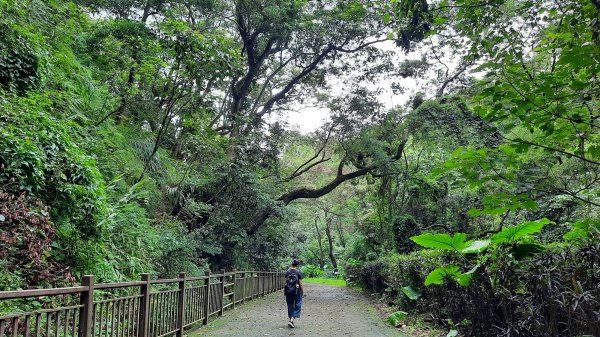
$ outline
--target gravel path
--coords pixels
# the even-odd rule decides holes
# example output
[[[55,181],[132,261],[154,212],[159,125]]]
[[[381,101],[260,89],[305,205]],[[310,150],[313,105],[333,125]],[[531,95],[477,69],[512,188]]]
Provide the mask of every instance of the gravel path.
[[[226,311],[225,316],[214,319],[207,326],[188,333],[188,337],[232,337],[236,336],[261,337],[274,337],[293,336],[297,337],[318,336],[395,337],[406,337],[393,328],[388,326],[378,317],[375,309],[365,298],[349,288],[325,285],[305,284],[306,296],[303,301],[303,308],[302,317],[295,321],[296,328],[292,329],[287,327],[287,311],[284,297],[281,291],[274,293],[239,306],[233,311]]]

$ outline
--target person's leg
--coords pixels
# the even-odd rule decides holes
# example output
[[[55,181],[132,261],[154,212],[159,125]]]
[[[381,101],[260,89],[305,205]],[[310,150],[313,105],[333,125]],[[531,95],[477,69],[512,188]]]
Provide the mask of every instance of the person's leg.
[[[293,319],[294,312],[294,308],[295,300],[294,296],[286,295],[286,301],[288,312],[288,319],[291,320]]]
[[[287,323],[290,328],[294,328],[295,327],[293,323],[293,318],[295,303],[295,298],[294,296],[286,295],[286,301],[288,312],[288,323]]]
[[[298,318],[300,317],[301,312],[302,300],[302,296],[303,296],[302,292],[298,292],[297,296],[296,297],[295,306],[293,314],[293,317]]]

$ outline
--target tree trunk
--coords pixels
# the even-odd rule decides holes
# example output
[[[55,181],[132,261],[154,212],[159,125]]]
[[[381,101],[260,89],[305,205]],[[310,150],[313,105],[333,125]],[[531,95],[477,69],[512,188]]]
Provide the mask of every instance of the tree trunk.
[[[344,248],[346,248],[346,244],[343,231],[342,223],[340,218],[339,217],[337,223],[336,221],[336,226],[340,242],[340,245]]]
[[[324,268],[324,256],[322,244],[322,236],[318,226],[318,218],[315,218],[315,225],[317,236],[319,247],[319,266],[322,271]]]
[[[333,269],[334,269],[334,273],[338,273],[338,268],[336,259],[333,252],[333,238],[331,232],[331,222],[332,218],[328,218],[327,215],[327,211],[326,214],[325,221],[326,225],[326,229],[325,232],[328,240],[329,248],[329,257],[331,261]]]

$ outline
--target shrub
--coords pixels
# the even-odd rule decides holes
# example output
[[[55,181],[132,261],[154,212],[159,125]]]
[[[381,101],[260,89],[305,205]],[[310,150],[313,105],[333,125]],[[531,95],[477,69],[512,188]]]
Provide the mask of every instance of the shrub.
[[[47,207],[39,200],[33,200],[24,193],[18,196],[0,191],[0,261],[4,261],[1,267],[7,271],[0,276],[0,288],[5,290],[16,289],[21,286],[20,281],[15,282],[15,278],[21,279],[29,286],[61,283],[65,281],[73,283],[74,279],[67,268],[60,268],[51,256],[51,244],[56,232],[48,216]]]
[[[464,288],[455,282],[425,287],[424,282],[429,272],[443,265],[453,264],[464,270],[472,261],[458,259],[446,252],[424,250],[404,255],[397,255],[370,262],[347,266],[350,279],[366,289],[389,297],[399,308],[412,314],[433,313],[438,323],[461,322],[460,328],[465,335],[473,336],[498,335],[525,336],[553,336],[598,335],[600,331],[599,319],[595,314],[600,306],[600,290],[597,286],[597,281],[600,277],[600,269],[593,266],[600,265],[600,243],[591,238],[581,245],[555,244],[545,246],[542,252],[517,260],[509,253],[491,252],[487,260],[481,260],[481,272],[474,274],[470,285]],[[409,287],[419,295],[415,301],[407,296],[405,287]]]
[[[315,278],[322,277],[325,273],[325,271],[319,268],[319,266],[308,264],[301,267],[301,271],[304,277]]]

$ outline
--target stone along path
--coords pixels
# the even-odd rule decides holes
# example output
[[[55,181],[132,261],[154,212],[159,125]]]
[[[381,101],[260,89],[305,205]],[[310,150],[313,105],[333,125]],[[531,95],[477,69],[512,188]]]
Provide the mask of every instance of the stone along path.
[[[295,321],[296,328],[287,328],[287,310],[282,291],[277,292],[236,307],[234,311],[227,311],[224,317],[215,318],[209,325],[188,333],[188,337],[233,337],[237,336],[260,337],[274,337],[293,336],[297,337],[316,336],[328,337],[333,336],[380,337],[406,337],[388,325],[379,318],[375,309],[363,296],[348,288],[327,285],[305,284],[306,296],[303,300],[303,308],[302,317]]]

